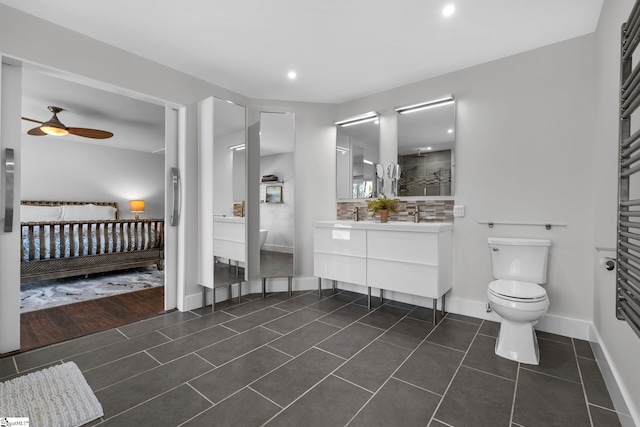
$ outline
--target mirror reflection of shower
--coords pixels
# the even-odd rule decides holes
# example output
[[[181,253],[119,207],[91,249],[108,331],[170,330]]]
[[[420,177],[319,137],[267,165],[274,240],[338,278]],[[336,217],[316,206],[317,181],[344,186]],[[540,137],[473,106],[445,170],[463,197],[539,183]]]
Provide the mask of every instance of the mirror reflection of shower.
[[[335,122],[337,131],[336,156],[336,194],[338,199],[360,199],[378,197],[382,189],[381,181],[384,177],[384,166],[380,165],[382,170],[378,170],[379,154],[379,114],[375,112],[370,112]]]
[[[398,196],[448,196],[453,195],[453,177],[456,134],[455,129],[455,99],[451,94],[440,98],[397,108],[398,116],[398,163],[402,168],[402,175],[398,183]]]

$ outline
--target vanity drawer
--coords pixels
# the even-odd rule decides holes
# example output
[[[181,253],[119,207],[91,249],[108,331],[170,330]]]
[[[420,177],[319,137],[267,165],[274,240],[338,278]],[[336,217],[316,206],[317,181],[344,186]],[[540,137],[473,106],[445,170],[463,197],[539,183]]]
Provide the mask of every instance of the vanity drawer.
[[[431,298],[438,298],[447,291],[450,287],[445,286],[439,275],[439,268],[436,266],[431,266],[409,263],[401,263],[385,260],[375,260],[369,259],[367,263],[367,271],[368,285],[373,287]]]
[[[358,256],[365,257],[367,248],[367,234],[366,230],[360,230],[333,228],[314,228],[314,252],[319,252],[329,254]]]
[[[244,243],[245,241],[245,224],[241,223],[233,224],[235,223],[214,222],[214,238],[219,239],[239,242]]]
[[[225,240],[218,239],[214,239],[214,256],[225,258],[236,261],[245,262],[245,244],[243,243]]]
[[[367,254],[369,258],[380,259],[430,265],[438,265],[439,259],[438,253],[439,249],[439,234],[437,233],[382,231],[369,230],[367,237]]]
[[[314,276],[327,279],[362,285],[366,285],[367,262],[365,257],[361,257],[338,255],[316,252],[314,255]]]

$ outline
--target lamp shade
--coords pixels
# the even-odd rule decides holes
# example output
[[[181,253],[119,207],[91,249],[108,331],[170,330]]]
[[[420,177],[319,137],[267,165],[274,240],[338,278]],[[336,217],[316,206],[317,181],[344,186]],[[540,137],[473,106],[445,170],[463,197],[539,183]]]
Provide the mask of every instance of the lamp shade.
[[[131,200],[129,203],[130,211],[133,212],[144,212],[145,208],[145,201],[143,200]]]

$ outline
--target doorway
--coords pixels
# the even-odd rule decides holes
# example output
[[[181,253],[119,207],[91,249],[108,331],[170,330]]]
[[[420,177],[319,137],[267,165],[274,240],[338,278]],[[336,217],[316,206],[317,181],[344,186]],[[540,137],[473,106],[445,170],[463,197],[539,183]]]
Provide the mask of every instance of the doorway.
[[[49,118],[48,105],[59,106],[67,110],[58,117],[68,126],[73,126],[107,130],[118,129],[113,135],[123,135],[123,129],[129,132],[127,138],[113,139],[106,145],[90,138],[85,141],[47,137],[24,136],[28,130],[38,124],[22,120],[19,162],[20,182],[16,191],[17,204],[22,200],[81,200],[85,201],[116,200],[121,208],[119,214],[124,219],[132,218],[134,213],[129,211],[129,200],[145,200],[144,217],[165,218],[166,171],[176,158],[166,159],[165,152],[166,143],[172,144],[171,153],[177,152],[177,134],[178,112],[165,106],[163,102],[144,100],[135,93],[131,97],[120,95],[125,91],[111,92],[75,82],[75,77],[30,65],[22,67],[21,116],[43,121]],[[48,308],[46,319],[33,320],[37,317],[34,310],[25,316],[30,318],[39,330],[51,325],[50,336],[62,340],[96,331],[88,325],[109,328],[114,326],[113,321],[86,318],[87,308],[93,314],[110,312],[107,307],[118,301],[119,318],[134,321],[141,319],[123,316],[123,303],[129,301],[138,308],[145,305],[151,307],[138,312],[158,314],[175,307],[176,295],[175,264],[171,263],[154,276],[161,276],[162,286],[168,273],[170,288],[165,293],[164,285],[155,290],[145,289],[141,292],[148,297],[141,300],[139,295],[107,297],[79,303],[77,312],[84,312],[84,320],[69,320],[68,314]],[[57,320],[64,321],[68,325],[72,325],[73,333],[53,328]],[[27,340],[34,337],[22,321],[21,336]],[[175,235],[162,238],[165,246],[173,243]],[[143,145],[150,140],[145,135],[152,135],[154,145]],[[110,274],[106,272],[99,275],[102,280]],[[52,342],[40,339],[44,346]],[[120,127],[112,125],[118,121],[122,122]],[[66,312],[75,311],[67,307]],[[15,213],[20,216],[19,207]]]

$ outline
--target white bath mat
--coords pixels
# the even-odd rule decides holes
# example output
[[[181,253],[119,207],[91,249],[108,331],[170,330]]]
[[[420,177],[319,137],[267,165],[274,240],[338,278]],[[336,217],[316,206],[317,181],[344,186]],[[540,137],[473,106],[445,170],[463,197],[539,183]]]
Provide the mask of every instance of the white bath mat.
[[[103,409],[75,362],[68,362],[28,374],[0,384],[0,419],[9,418],[29,418],[29,427],[77,427],[103,416]]]

